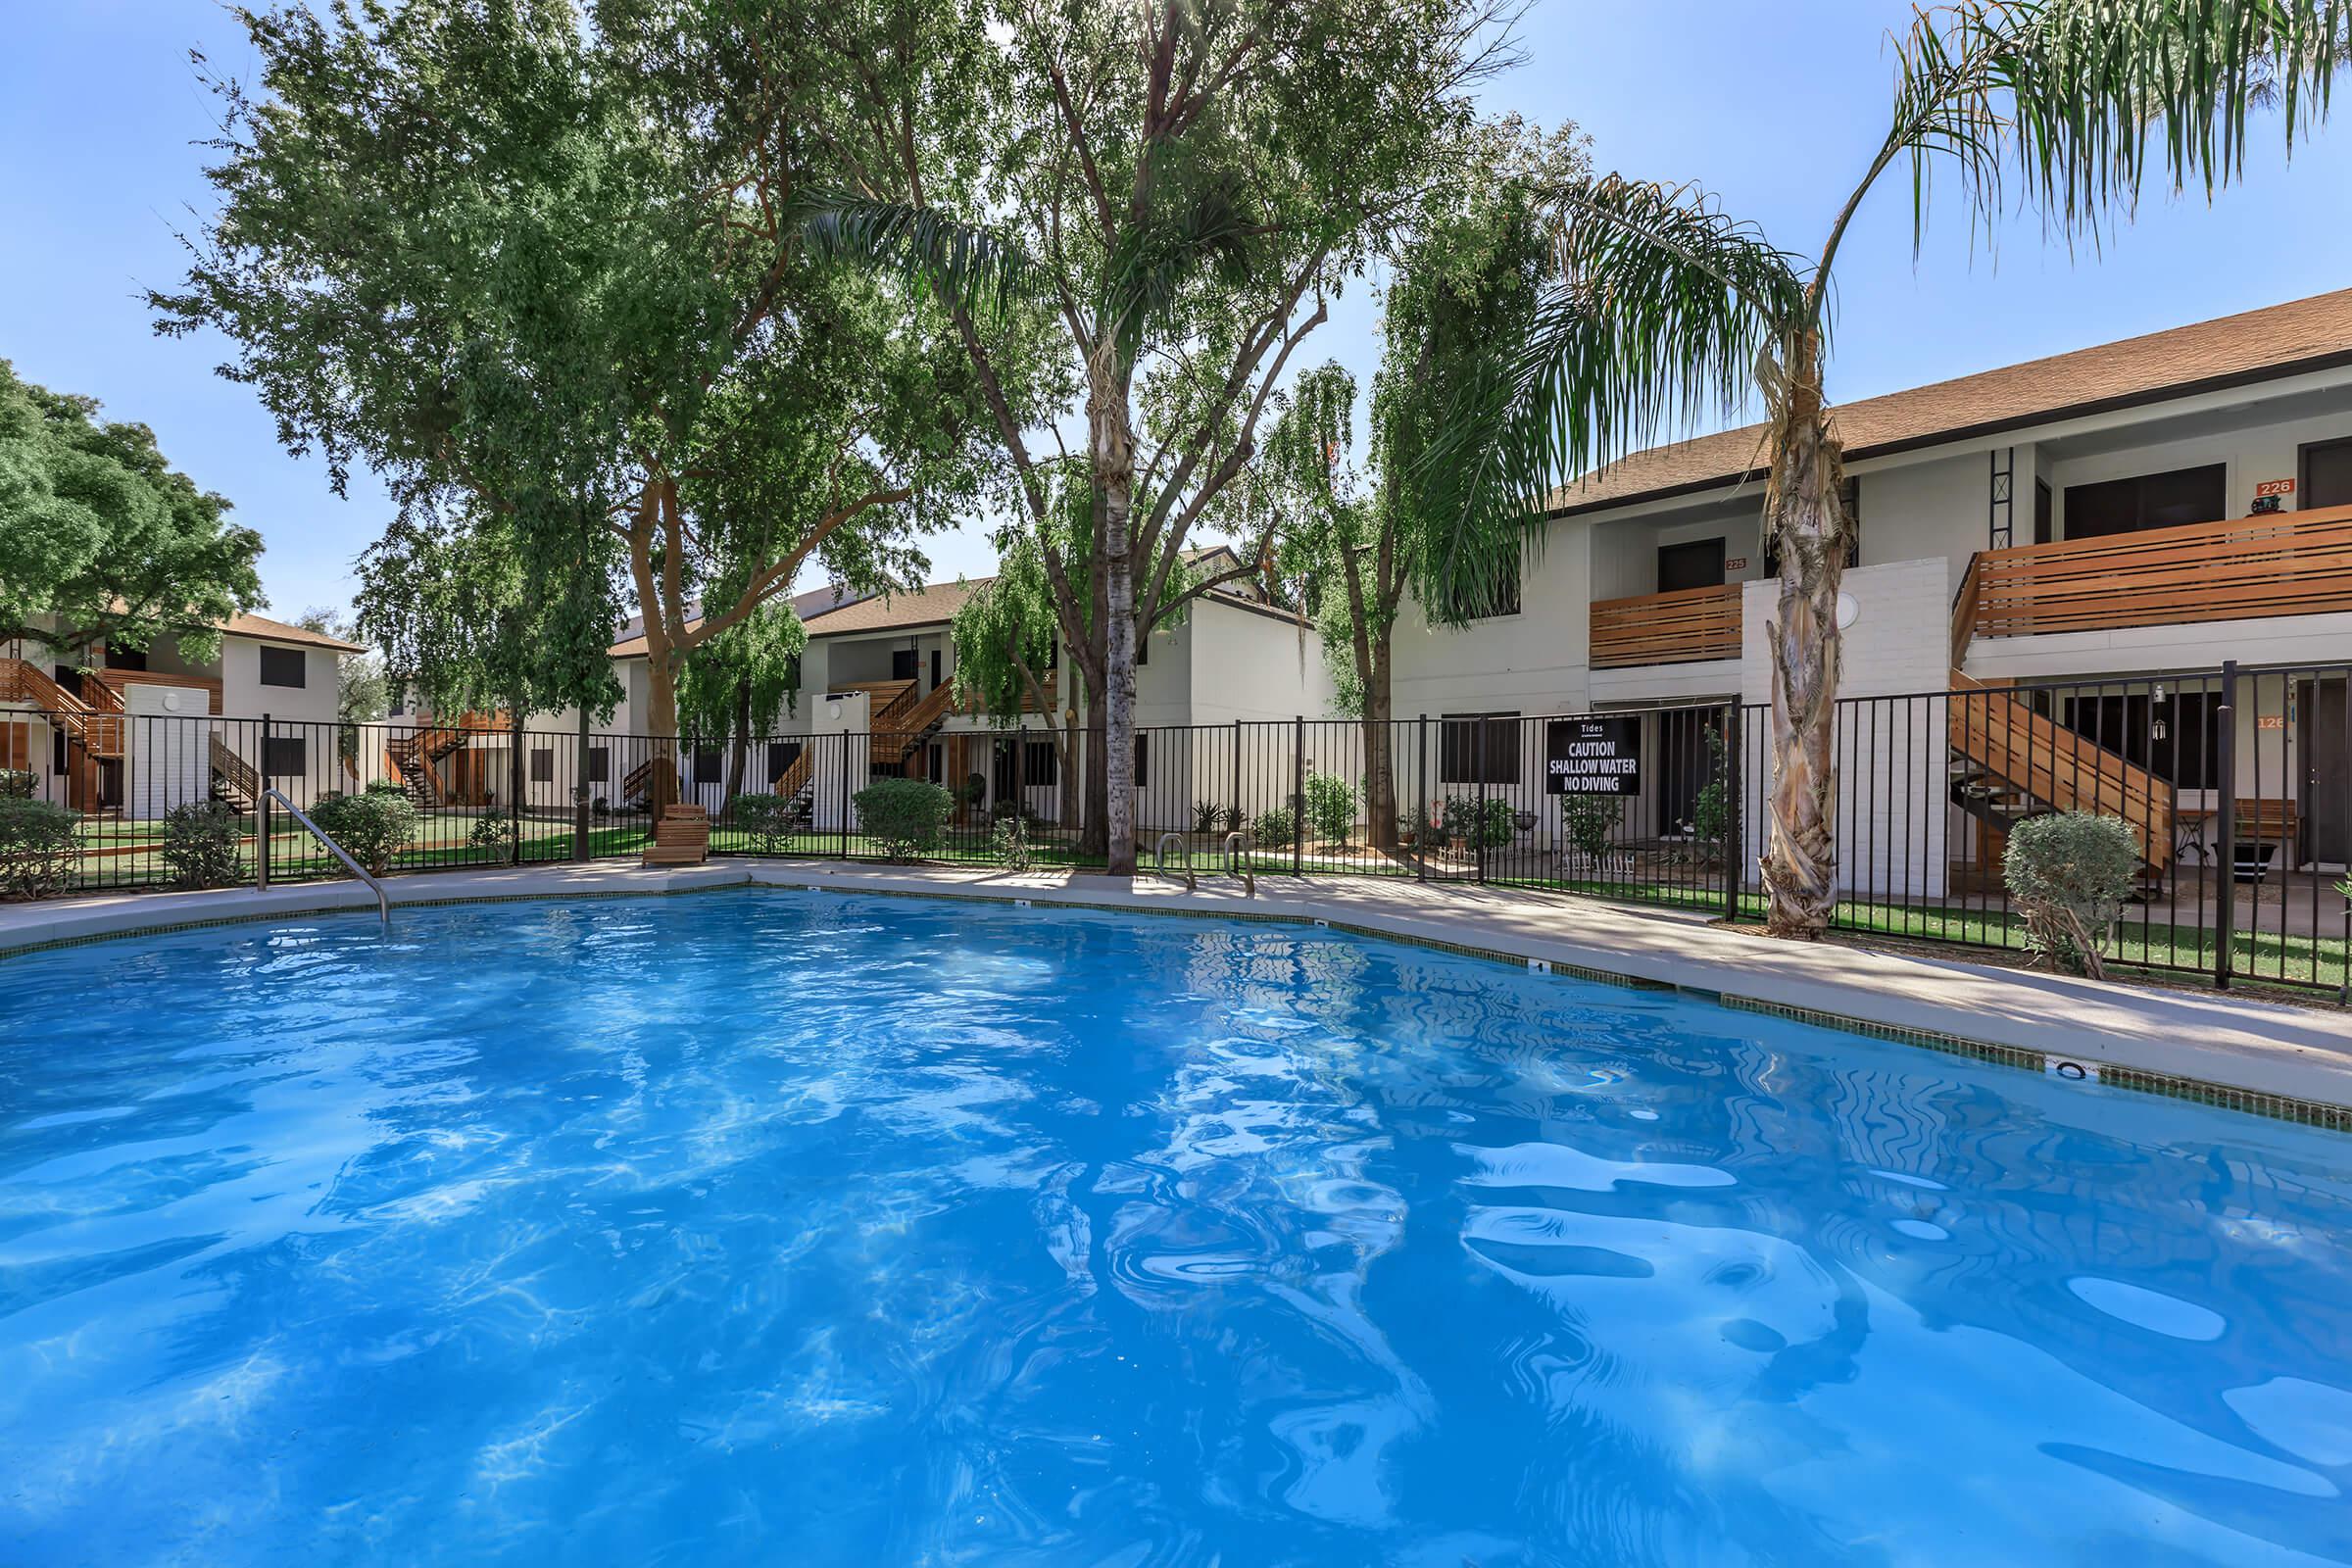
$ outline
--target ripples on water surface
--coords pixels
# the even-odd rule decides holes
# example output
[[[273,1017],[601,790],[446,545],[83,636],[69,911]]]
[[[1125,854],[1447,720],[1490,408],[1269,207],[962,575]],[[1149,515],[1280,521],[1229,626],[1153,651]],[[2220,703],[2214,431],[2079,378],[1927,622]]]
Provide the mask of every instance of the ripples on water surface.
[[[0,964],[0,1563],[676,1563],[2147,1564],[2352,1562],[2347,1138],[2082,1087],[1746,1014],[1308,930],[787,895],[719,894],[681,900],[401,911],[389,943],[358,916],[87,948]]]

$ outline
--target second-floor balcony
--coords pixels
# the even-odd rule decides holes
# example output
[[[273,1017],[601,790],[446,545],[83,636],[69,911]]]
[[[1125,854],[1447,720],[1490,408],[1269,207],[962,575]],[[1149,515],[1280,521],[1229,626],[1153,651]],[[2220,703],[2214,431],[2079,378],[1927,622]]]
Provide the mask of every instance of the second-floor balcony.
[[[1739,659],[1741,641],[1741,583],[1731,582],[1720,585],[1594,602],[1590,611],[1590,661],[1593,668],[1616,668]]]
[[[2151,529],[1979,553],[1971,563],[1953,606],[1953,656],[1957,662],[1975,638],[2008,638],[2165,625],[2352,612],[2352,507],[2333,507]]]

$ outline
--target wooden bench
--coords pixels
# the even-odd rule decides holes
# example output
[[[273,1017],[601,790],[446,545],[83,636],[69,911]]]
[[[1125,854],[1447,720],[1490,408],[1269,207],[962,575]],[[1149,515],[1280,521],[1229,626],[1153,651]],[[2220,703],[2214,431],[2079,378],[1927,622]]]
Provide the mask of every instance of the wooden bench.
[[[2284,855],[2290,863],[2298,825],[2297,804],[2289,799],[2255,799],[2237,801],[2234,817],[2235,863],[2231,871],[2236,880],[2259,880],[2266,874],[2275,858]]]
[[[656,825],[654,842],[644,851],[641,862],[645,866],[704,863],[708,856],[710,825],[707,809],[698,804],[672,803],[664,808]]]

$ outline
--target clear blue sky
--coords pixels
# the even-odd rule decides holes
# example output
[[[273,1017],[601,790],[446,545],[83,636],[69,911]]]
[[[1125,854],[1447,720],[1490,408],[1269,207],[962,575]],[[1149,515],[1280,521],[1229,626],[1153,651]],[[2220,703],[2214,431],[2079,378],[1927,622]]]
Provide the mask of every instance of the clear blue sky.
[[[231,19],[204,0],[77,0],[17,9],[0,68],[0,142],[13,150],[0,184],[0,351],[29,380],[101,397],[112,416],[152,424],[173,465],[225,495],[269,542],[262,572],[277,614],[349,602],[352,562],[388,516],[381,491],[356,476],[349,502],[331,495],[320,463],[286,455],[253,394],[213,374],[222,343],[155,338],[139,290],[175,282],[182,263],[172,230],[201,202],[212,103],[195,83],[186,51],[202,46],[217,68],[244,75],[252,61]],[[1991,258],[1946,200],[1915,265],[1906,187],[1892,180],[1878,194],[1843,255],[1832,396],[1845,400],[2352,284],[2352,113],[2286,164],[2266,145],[2247,184],[2218,201],[2154,202],[2098,256],[2043,247],[2032,216],[2008,224]],[[1776,11],[1718,0],[1647,0],[1642,6],[1541,0],[1522,27],[1527,63],[1490,88],[1489,101],[1550,124],[1573,119],[1592,137],[1596,164],[1647,177],[1702,180],[1786,247],[1809,253],[1884,129],[1891,78],[1883,36],[1907,11],[1891,1],[1807,0]],[[1373,302],[1359,290],[1302,351],[1303,364],[1334,357],[1366,373],[1376,359]],[[991,569],[986,543],[974,533],[934,542],[936,576]],[[1816,84],[1809,102],[1787,95],[1799,83]]]

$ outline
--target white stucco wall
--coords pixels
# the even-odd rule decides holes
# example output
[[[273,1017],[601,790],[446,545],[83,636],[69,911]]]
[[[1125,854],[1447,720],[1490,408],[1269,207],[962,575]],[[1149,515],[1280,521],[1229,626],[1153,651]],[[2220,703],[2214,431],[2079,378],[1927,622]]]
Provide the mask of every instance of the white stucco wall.
[[[1523,555],[1521,610],[1517,614],[1485,619],[1465,628],[1432,628],[1418,602],[1408,594],[1395,631],[1395,710],[1399,716],[1512,710],[1527,713],[1583,711],[1590,704],[1590,607],[1592,577],[1592,529],[1583,518],[1566,518],[1547,523],[1540,549],[1532,540]]]

